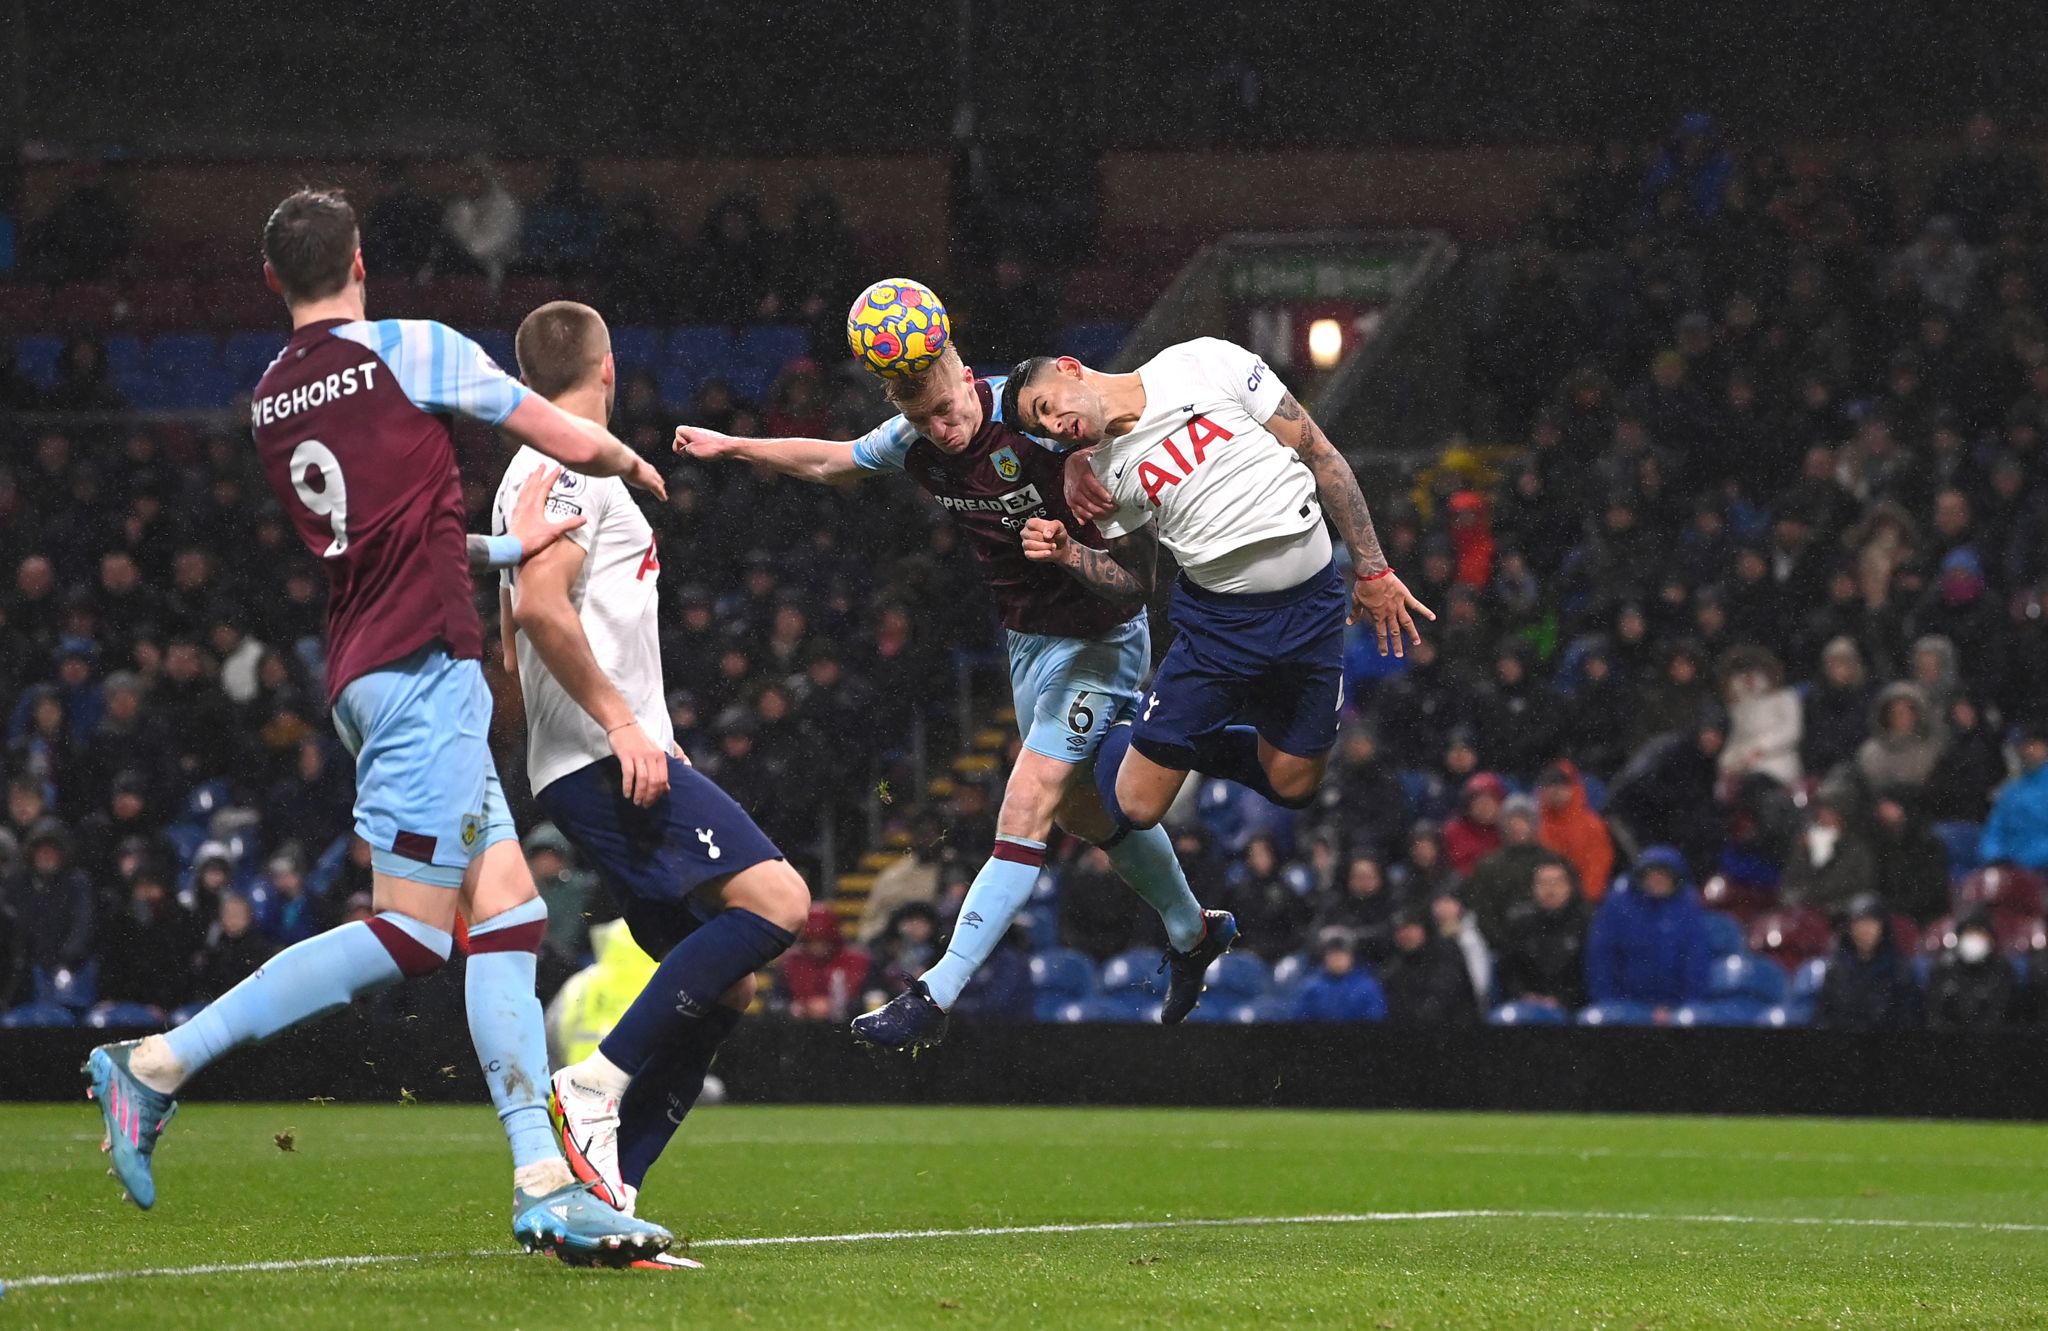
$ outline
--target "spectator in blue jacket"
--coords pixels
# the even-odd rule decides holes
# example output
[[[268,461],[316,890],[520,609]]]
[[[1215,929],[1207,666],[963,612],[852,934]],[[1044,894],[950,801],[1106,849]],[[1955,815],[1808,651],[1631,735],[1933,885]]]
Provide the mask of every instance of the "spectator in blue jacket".
[[[1305,1022],[1377,1022],[1386,1019],[1384,994],[1369,969],[1357,963],[1356,942],[1348,930],[1327,928],[1319,937],[1320,968],[1304,982],[1297,995],[1294,1019]]]
[[[2021,772],[2001,788],[1994,799],[1980,845],[1980,857],[1986,864],[2012,863],[2036,870],[2048,870],[2048,716],[2034,719],[2023,728],[2019,746]]]
[[[1703,908],[1689,880],[1683,856],[1670,846],[1653,846],[1638,856],[1626,885],[1610,893],[1596,913],[1587,949],[1586,974],[1589,997],[1593,1003],[1631,1002],[1650,1005],[1658,1022],[1667,1020],[1672,1009],[1704,997],[1713,953]]]

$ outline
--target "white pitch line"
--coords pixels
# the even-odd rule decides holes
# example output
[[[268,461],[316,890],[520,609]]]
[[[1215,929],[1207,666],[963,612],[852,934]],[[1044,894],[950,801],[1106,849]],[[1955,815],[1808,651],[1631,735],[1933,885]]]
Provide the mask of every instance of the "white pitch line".
[[[1476,1208],[1319,1214],[1293,1216],[1180,1219],[907,1230],[878,1230],[802,1236],[758,1236],[703,1239],[689,1243],[688,1248],[744,1248],[993,1237],[1300,1226],[1393,1224],[1459,1220],[1543,1220],[1720,1225],[1916,1229],[1986,1233],[2048,1234],[2048,1223],[2004,1222],[1877,1217],[1790,1216],[1578,1210]],[[521,1255],[505,1248],[474,1251],[344,1256],[24,1276],[4,1281],[6,1289],[64,1286],[137,1279],[305,1270],[455,1259],[477,1259]]]

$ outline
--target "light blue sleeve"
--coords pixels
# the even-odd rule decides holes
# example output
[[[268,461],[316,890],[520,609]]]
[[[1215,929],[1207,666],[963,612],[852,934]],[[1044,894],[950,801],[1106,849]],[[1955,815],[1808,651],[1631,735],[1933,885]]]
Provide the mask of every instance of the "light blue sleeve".
[[[347,323],[334,329],[334,335],[362,344],[382,358],[409,399],[424,412],[457,414],[493,426],[500,425],[525,398],[530,391],[497,365],[478,343],[441,323],[425,320],[385,320]]]
[[[918,433],[902,415],[896,415],[853,442],[854,463],[863,470],[878,471],[902,471],[908,450],[918,437]]]

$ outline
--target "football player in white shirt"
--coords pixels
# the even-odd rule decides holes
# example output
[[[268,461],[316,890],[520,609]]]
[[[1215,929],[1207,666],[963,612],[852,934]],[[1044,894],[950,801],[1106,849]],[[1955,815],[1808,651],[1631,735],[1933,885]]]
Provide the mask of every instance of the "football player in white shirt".
[[[806,884],[738,804],[680,757],[665,704],[657,627],[659,555],[650,525],[620,481],[563,471],[548,497],[551,518],[583,517],[583,524],[502,577],[500,600],[507,659],[525,694],[530,781],[540,805],[613,891],[633,937],[660,965],[644,990],[590,1057],[553,1075],[551,1107],[571,1167],[605,1199],[630,1215],[643,1177],[696,1099],[716,1048],[752,1000],[755,975],[791,944],[811,905]],[[541,306],[521,324],[514,343],[523,380],[563,410],[603,424],[609,417],[617,380],[607,330],[596,311],[571,301]],[[512,459],[497,494],[495,527],[504,532],[525,481],[547,459],[525,447]]]
[[[1369,621],[1383,653],[1420,639],[1413,615],[1434,618],[1387,565],[1355,474],[1334,446],[1261,358],[1225,340],[1205,338],[1171,347],[1133,373],[1105,374],[1068,357],[1036,357],[1018,364],[1005,384],[1006,414],[1020,428],[1078,450],[1067,469],[1070,509],[1096,520],[1108,550],[1088,550],[1057,521],[1033,519],[1021,534],[1028,557],[1051,562],[1105,596],[1142,603],[1153,591],[1158,546],[1163,545],[1181,565],[1169,613],[1179,634],[1156,670],[1134,725],[1104,740],[1096,777],[1107,804],[1135,827],[1158,822],[1192,770],[1235,780],[1288,807],[1306,807],[1324,774],[1342,706],[1343,633],[1347,622]],[[1353,580],[1348,595],[1335,563],[1326,517],[1350,551]]]

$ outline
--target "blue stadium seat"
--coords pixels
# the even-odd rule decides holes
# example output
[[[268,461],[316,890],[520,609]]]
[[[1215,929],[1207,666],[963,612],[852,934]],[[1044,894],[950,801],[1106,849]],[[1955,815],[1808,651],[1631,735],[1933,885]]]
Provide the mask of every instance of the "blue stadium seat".
[[[1041,953],[1031,958],[1030,969],[1034,985],[1040,993],[1059,993],[1074,999],[1092,996],[1095,990],[1095,972],[1093,964],[1086,955],[1072,949],[1056,948]]]
[[[95,1003],[97,990],[97,961],[88,961],[76,969],[59,969],[52,973],[38,966],[32,970],[32,997],[34,1002],[58,1005],[81,1012]]]
[[[1745,945],[1744,931],[1741,923],[1731,916],[1710,910],[1705,915],[1707,932],[1711,949],[1716,957],[1725,957],[1743,952]]]
[[[1078,1024],[1090,1021],[1088,1002],[1076,1001],[1056,1006],[1050,1009],[1050,1015],[1041,1015],[1039,1019],[1064,1024]]]
[[[1295,1020],[1295,1003],[1291,996],[1270,995],[1235,1009],[1232,1020],[1243,1023],[1289,1022]]]
[[[31,1003],[13,1008],[0,1015],[0,1029],[72,1027],[77,1024],[75,1014],[69,1009],[60,1005],[45,1003]]]
[[[1160,1010],[1160,1002],[1141,991],[1127,990],[1113,994],[1104,994],[1078,1003],[1084,1013],[1078,1020],[1107,1023],[1157,1023]]]
[[[471,331],[470,335],[503,370],[516,377],[518,373],[514,337],[512,333],[502,329],[491,328]]]
[[[1272,994],[1276,996],[1291,996],[1315,969],[1315,964],[1311,958],[1301,954],[1290,954],[1274,964],[1270,982]]]
[[[156,410],[168,408],[160,381],[152,371],[143,350],[142,339],[132,334],[117,334],[104,338],[102,344],[106,354],[107,377],[122,394],[132,408],[139,410]]]
[[[1792,1028],[1810,1025],[1813,1019],[1811,1004],[1803,1007],[1795,1004],[1773,1005],[1763,1010],[1756,1019],[1755,1024],[1760,1027],[1773,1028]]]
[[[1770,1006],[1748,998],[1735,997],[1684,1005],[1674,1010],[1671,1020],[1673,1025],[1686,1027],[1705,1026],[1748,1026],[1757,1024],[1759,1018]]]
[[[145,373],[155,381],[157,397],[170,407],[181,409],[217,408],[225,406],[234,394],[222,369],[220,346],[210,334],[164,334],[150,340],[144,351]],[[240,385],[245,389],[254,385]]]
[[[1594,812],[1604,812],[1608,792],[1606,783],[1598,776],[1582,772],[1580,778],[1588,805]]]
[[[223,373],[238,386],[238,391],[252,390],[282,349],[286,339],[282,333],[267,330],[230,333],[223,341],[220,360]]]
[[[142,1004],[129,1002],[106,1002],[95,1006],[86,1016],[85,1025],[97,1029],[140,1029],[161,1030],[164,1024],[154,1009]]]
[[[1100,991],[1104,997],[1135,995],[1147,999],[1163,998],[1165,991],[1165,977],[1158,972],[1160,958],[1158,952],[1142,949],[1133,949],[1113,958],[1105,964],[1101,972]]]
[[[1056,340],[1057,354],[1072,356],[1091,366],[1105,366],[1115,358],[1128,334],[1127,325],[1114,321],[1090,321],[1070,324],[1061,330]]]
[[[1561,1008],[1545,1004],[1516,1001],[1504,1004],[1494,1009],[1489,1017],[1490,1023],[1496,1025],[1562,1026],[1572,1024],[1572,1014]]]
[[[173,1028],[192,1020],[204,1009],[205,1004],[195,1002],[176,1009],[168,1014],[165,1022],[166,1028]],[[585,965],[591,964],[586,958]]]
[[[1576,1019],[1577,1024],[1583,1026],[1644,1026],[1654,1024],[1654,1009],[1652,1004],[1620,1001],[1589,1005],[1580,1011]]]
[[[1978,823],[1962,821],[1946,821],[1933,824],[1931,829],[1946,851],[1951,880],[1964,877],[1982,865],[1980,850],[1983,827]]]
[[[17,367],[24,376],[41,388],[47,389],[54,383],[64,343],[59,338],[46,336],[24,336],[16,339]]]
[[[1787,978],[1784,971],[1774,963],[1745,952],[1722,957],[1713,965],[1709,980],[1710,996],[1716,999],[1751,1001],[1761,1008],[1785,1002],[1788,992]]]
[[[787,364],[808,355],[808,334],[801,328],[781,326],[760,326],[740,329],[733,335],[731,349],[724,373],[738,395],[758,401]]]
[[[657,372],[664,401],[678,407],[687,407],[695,397],[698,384],[707,377],[729,377],[732,360],[732,344],[729,329],[718,327],[682,327],[671,330]]]
[[[1208,992],[1205,1001],[1236,1004],[1248,1003],[1264,995],[1269,987],[1270,978],[1265,962],[1255,954],[1248,952],[1229,952],[1212,962],[1205,975]]]
[[[218,810],[229,806],[232,800],[232,790],[226,781],[216,780],[202,783],[193,789],[189,796],[181,821],[204,823]]]
[[[1788,1002],[1811,1004],[1815,999],[1825,979],[1828,963],[1827,957],[1815,957],[1801,964],[1792,975],[1788,991]]]
[[[654,371],[662,358],[662,347],[666,335],[663,329],[645,327],[628,327],[612,329],[613,352],[621,379],[641,370]]]

